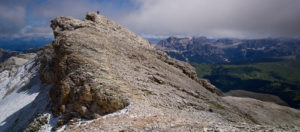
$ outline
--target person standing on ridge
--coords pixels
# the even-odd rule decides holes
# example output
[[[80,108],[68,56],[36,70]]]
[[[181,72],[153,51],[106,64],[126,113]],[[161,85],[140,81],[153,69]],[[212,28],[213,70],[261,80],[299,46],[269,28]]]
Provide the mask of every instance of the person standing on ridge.
[[[99,14],[100,13],[97,9],[97,14]]]

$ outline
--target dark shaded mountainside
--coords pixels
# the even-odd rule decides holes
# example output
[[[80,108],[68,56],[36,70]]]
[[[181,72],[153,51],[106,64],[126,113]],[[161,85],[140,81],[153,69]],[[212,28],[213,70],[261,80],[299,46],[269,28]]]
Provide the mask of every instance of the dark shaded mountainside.
[[[22,52],[13,51],[5,50],[0,48],[0,72],[2,72],[4,70],[10,70],[25,64],[28,60],[30,60],[35,57],[36,53],[39,50],[37,49],[29,49],[25,50]]]
[[[12,56],[14,56],[18,54],[19,53],[15,51],[11,51],[5,50],[0,48],[0,63],[4,62],[6,60]]]
[[[182,38],[171,37],[160,41],[156,44],[154,46],[156,49],[164,51],[170,56],[180,60],[185,61],[197,63],[222,64],[228,64],[245,63],[260,62],[271,61],[275,61],[277,60],[271,57],[298,55],[300,54],[300,40],[292,39],[258,39],[248,40],[226,39],[208,39],[204,37]]]
[[[22,52],[18,51],[14,51],[2,49],[0,47],[0,63],[4,62],[5,61],[10,58],[10,57],[19,55],[23,54],[34,53],[38,52],[39,49],[34,48],[24,49]]]
[[[198,76],[208,79],[216,86],[224,92],[228,92],[231,90],[244,90],[261,93],[277,95],[290,106],[296,108],[300,108],[300,61],[299,56],[300,52],[300,40],[294,39],[265,39],[247,40],[225,39],[208,39],[204,37],[194,38],[179,38],[172,37],[161,41],[154,45],[157,49],[164,51],[171,56],[178,59],[190,62],[196,69]],[[262,95],[258,94],[257,96],[251,96],[257,99],[263,100]],[[246,95],[243,91],[239,95]],[[278,102],[276,98],[273,102]]]
[[[264,130],[283,131],[300,131],[300,110],[254,99],[233,97],[229,96],[223,97],[221,92],[206,80],[197,77],[195,70],[192,66],[185,62],[179,61],[170,57],[163,52],[154,49],[149,43],[125,28],[101,15],[89,12],[84,20],[80,20],[70,17],[58,17],[51,21],[51,27],[54,33],[55,39],[52,43],[42,48],[34,59],[15,71],[3,71],[0,75],[6,78],[0,85],[12,92],[7,92],[0,102],[0,131],[15,131],[24,129],[28,131],[39,130],[49,130],[44,126],[52,126],[52,130],[71,131],[170,131],[260,131]],[[3,114],[6,108],[16,103],[20,103],[19,98],[29,97],[36,96],[32,102],[26,103],[16,112],[9,114]],[[21,80],[25,83],[14,83],[20,71],[22,72],[21,76],[28,75]],[[37,113],[25,113],[30,109],[38,111]],[[34,94],[27,92],[35,88]],[[44,103],[36,103],[42,99]],[[9,100],[18,98],[12,102]]]

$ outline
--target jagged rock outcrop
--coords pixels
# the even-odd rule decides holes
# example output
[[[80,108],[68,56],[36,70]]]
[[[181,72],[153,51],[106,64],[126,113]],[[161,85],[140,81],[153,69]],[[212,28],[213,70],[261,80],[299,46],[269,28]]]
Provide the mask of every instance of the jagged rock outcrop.
[[[40,71],[42,81],[50,84],[55,83],[50,92],[54,114],[61,116],[60,125],[67,123],[66,131],[98,131],[102,130],[111,131],[127,131],[153,130],[157,131],[174,130],[178,131],[197,130],[223,130],[227,131],[240,130],[266,130],[266,128],[274,130],[284,130],[275,126],[266,127],[262,126],[257,128],[255,116],[245,114],[245,111],[235,106],[229,100],[217,95],[223,95],[220,91],[206,80],[197,78],[194,68],[187,63],[176,60],[168,56],[164,53],[156,50],[150,46],[148,42],[121,26],[103,16],[92,13],[88,13],[84,20],[80,20],[69,17],[59,17],[51,21],[51,26],[54,32],[55,39],[53,43],[43,48],[44,51],[40,55],[41,64]],[[278,116],[281,120],[274,122],[267,120],[263,122],[258,122],[262,125],[280,125],[284,124],[291,125],[299,125],[299,118],[288,119]],[[100,118],[89,123],[80,122],[74,123],[75,118],[85,118],[89,119]],[[292,110],[292,114],[298,114],[299,110]],[[294,130],[298,129],[297,127],[289,128]]]
[[[51,98],[55,105],[54,113],[59,114],[67,114],[67,118],[75,117],[96,118],[107,113],[111,113],[126,107],[129,103],[129,97],[125,97],[125,91],[121,91],[121,86],[111,77],[119,78],[124,77],[113,72],[120,72],[121,67],[134,68],[138,65],[145,63],[152,63],[150,69],[156,68],[154,66],[167,65],[173,67],[189,78],[194,80],[206,88],[215,93],[217,88],[213,87],[204,81],[197,78],[194,68],[186,63],[178,61],[169,57],[164,53],[157,51],[150,47],[148,42],[140,38],[126,29],[109,20],[102,16],[92,13],[88,13],[85,20],[81,21],[70,17],[60,17],[51,21],[51,26],[54,32],[55,39],[51,46],[54,48],[55,57],[43,57],[42,61],[42,71],[47,74],[41,76],[43,80],[49,80],[47,76],[52,73],[43,70],[48,67],[53,73],[53,80],[55,84],[55,88],[51,90]],[[160,75],[160,73],[150,73],[150,78],[141,74],[144,77],[160,84],[176,85],[166,80],[166,75]],[[121,64],[115,63],[121,59],[128,62]],[[123,69],[127,74],[131,72],[129,69]],[[54,66],[43,66],[43,63],[49,64]],[[119,79],[123,81],[130,81],[128,80]],[[130,65],[125,63],[132,63]],[[196,93],[191,93],[196,95]]]
[[[45,62],[48,63],[51,58],[54,62],[49,63],[54,65],[48,69],[53,71],[53,80],[55,84],[55,88],[50,91],[51,98],[55,105],[54,112],[56,114],[64,114],[67,121],[73,117],[82,117],[90,119],[99,117],[101,115],[114,112],[123,108],[129,104],[122,92],[119,85],[110,79],[111,75],[110,71],[108,71],[106,66],[108,62],[101,60],[101,56],[94,56],[98,54],[96,50],[90,50],[102,45],[95,45],[95,41],[91,40],[90,36],[84,32],[78,32],[78,30],[84,29],[84,27],[92,26],[88,24],[93,24],[96,20],[84,22],[67,17],[62,17],[53,20],[51,26],[53,28],[56,39],[52,44],[55,54],[54,58],[50,57],[44,57]],[[49,80],[47,76],[42,80]],[[99,42],[103,41],[99,36]],[[92,30],[92,28],[86,31]],[[86,19],[93,19],[89,18]]]

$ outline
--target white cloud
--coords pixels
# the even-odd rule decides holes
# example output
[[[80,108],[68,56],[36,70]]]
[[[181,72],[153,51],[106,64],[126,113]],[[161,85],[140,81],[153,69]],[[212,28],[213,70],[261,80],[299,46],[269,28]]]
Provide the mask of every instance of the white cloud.
[[[85,17],[85,14],[89,11],[94,11],[99,10],[99,5],[95,3],[92,3],[86,0],[75,0],[77,1],[71,0],[48,0],[37,8],[34,10],[36,18],[41,18],[52,19],[59,16],[72,16],[76,18],[80,18],[81,19]]]
[[[85,17],[86,12],[100,10],[101,14],[107,15],[136,33],[145,37],[154,36],[158,36],[162,37],[174,35],[181,36],[194,36],[223,37],[246,38],[279,37],[296,37],[300,38],[300,0],[129,0],[126,2],[117,1],[71,0],[47,0],[40,3],[34,0],[0,0],[0,36],[22,36],[35,35],[40,36],[52,34],[49,24],[50,20],[59,16],[72,16],[81,19]],[[27,25],[32,25],[32,28],[24,27]],[[133,4],[127,2],[135,2]]]
[[[1,20],[5,20],[6,23],[16,25],[23,25],[25,24],[25,20],[26,14],[25,7],[23,6],[17,6],[11,7],[3,5],[0,5],[0,12],[3,12],[1,13],[0,14],[0,18]]]
[[[13,36],[15,37],[43,37],[52,38],[53,36],[53,34],[51,28],[47,25],[48,26],[41,25],[43,26],[32,26],[34,27],[29,26],[22,28],[18,33]]]
[[[7,36],[14,33],[18,31],[19,27],[20,28],[26,24],[26,15],[25,6],[19,5],[12,6],[10,5],[0,4],[0,35],[3,36]]]
[[[119,19],[119,22],[133,30],[139,34],[146,35],[159,35],[163,36],[168,35],[185,35],[189,36],[194,35],[202,35],[212,37],[231,37],[248,38],[271,37],[300,37],[300,0],[142,0],[136,0],[137,3],[141,4],[140,9],[130,14]]]
[[[38,4],[38,1],[32,0],[26,0],[22,1],[14,0],[4,0],[0,2],[0,36],[17,38],[15,37],[50,37],[53,35],[52,31],[50,27],[50,21],[54,18],[60,16],[72,16],[76,18],[83,19],[88,11],[95,11],[99,8],[99,4],[89,1],[85,0],[48,0]]]

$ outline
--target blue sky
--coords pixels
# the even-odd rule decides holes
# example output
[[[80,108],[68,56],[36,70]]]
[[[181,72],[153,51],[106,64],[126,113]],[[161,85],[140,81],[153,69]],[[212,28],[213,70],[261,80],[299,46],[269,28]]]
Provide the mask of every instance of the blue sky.
[[[207,36],[213,38],[227,37],[236,38],[254,38],[277,37],[281,37],[300,38],[300,0],[0,0],[0,37],[8,37],[12,38],[25,37],[53,37],[50,27],[50,20],[59,16],[72,16],[79,19],[83,19],[87,11],[95,11],[100,10],[100,13],[114,20],[120,24],[128,28],[139,35],[150,38],[156,37],[179,36]]]
[[[83,19],[87,11],[92,11],[96,12],[98,9],[102,14],[114,19],[115,19],[120,15],[128,13],[137,8],[137,3],[133,2],[130,0],[21,0],[1,0],[0,3],[0,37],[32,37],[36,36],[51,37],[52,33],[49,25],[51,20],[52,19],[59,16],[72,16],[79,19]]]

